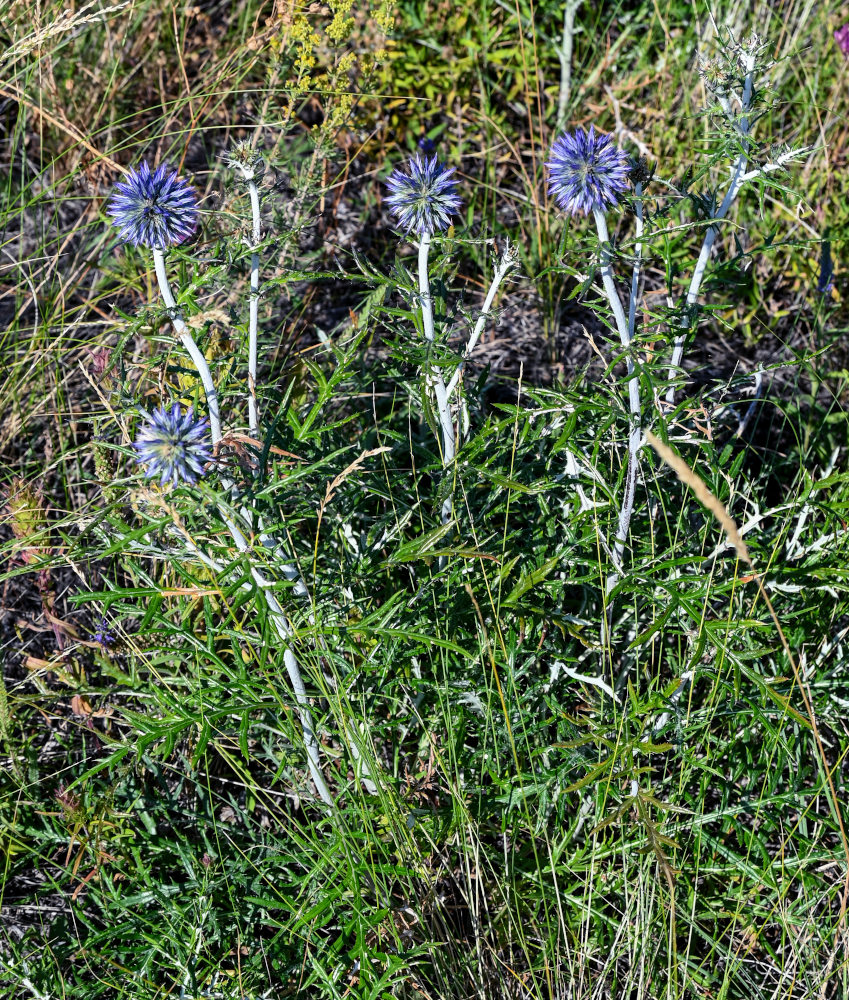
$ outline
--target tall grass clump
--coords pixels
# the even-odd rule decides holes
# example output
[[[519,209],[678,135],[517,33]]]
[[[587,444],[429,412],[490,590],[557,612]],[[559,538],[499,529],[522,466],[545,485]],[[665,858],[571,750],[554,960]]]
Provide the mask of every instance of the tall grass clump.
[[[704,9],[687,4],[459,6],[243,3],[184,9],[149,1],[12,12],[0,68],[6,170],[1,294],[8,362],[2,393],[2,611],[0,983],[9,997],[410,998],[828,998],[849,992],[849,842],[846,827],[846,385],[840,87],[845,71],[841,24],[817,24],[808,6]]]

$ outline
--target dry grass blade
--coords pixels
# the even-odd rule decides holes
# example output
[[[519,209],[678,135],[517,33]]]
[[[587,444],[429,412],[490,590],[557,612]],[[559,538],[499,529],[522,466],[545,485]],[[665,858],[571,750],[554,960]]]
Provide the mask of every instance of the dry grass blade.
[[[387,446],[383,446],[368,450],[362,453],[341,472],[328,483],[325,494],[320,503],[315,535],[315,545],[313,567],[313,575],[315,575],[315,568],[317,560],[318,542],[323,515],[327,506],[333,499],[335,492],[348,476],[358,469],[367,459],[392,450]]]
[[[746,545],[735,522],[730,516],[721,501],[712,494],[702,479],[688,466],[686,462],[652,433],[647,430],[646,438],[664,462],[672,468],[679,480],[690,488],[696,497],[715,517],[727,534],[729,542],[735,549],[741,561],[754,570],[753,564]]]
[[[357,470],[368,458],[391,451],[391,448],[387,446],[380,447],[363,452],[328,484],[325,495],[321,502],[319,516],[319,524],[324,510],[331,501],[337,489],[351,473]]]

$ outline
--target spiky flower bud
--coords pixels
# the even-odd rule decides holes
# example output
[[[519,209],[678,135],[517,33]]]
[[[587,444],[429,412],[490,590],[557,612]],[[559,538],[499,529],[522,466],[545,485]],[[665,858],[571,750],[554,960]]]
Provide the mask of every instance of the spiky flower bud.
[[[644,155],[638,157],[632,158],[629,173],[629,179],[633,185],[639,184],[644,185],[648,183],[653,175],[653,171],[650,167],[647,159]]]
[[[554,196],[560,207],[574,215],[606,210],[617,205],[617,196],[626,190],[629,170],[629,160],[626,154],[614,145],[611,136],[595,132],[592,125],[588,132],[579,126],[572,134],[566,133],[554,141],[547,165],[549,172],[549,193]]]
[[[196,418],[191,406],[184,415],[179,404],[175,402],[170,411],[163,407],[153,411],[139,432],[134,446],[138,452],[137,461],[144,466],[147,479],[159,476],[164,486],[171,482],[176,486],[180,480],[191,484],[204,474],[204,465],[212,460],[208,421],[204,418]]]
[[[396,168],[386,182],[390,192],[387,201],[400,228],[411,233],[432,235],[435,231],[447,229],[450,224],[450,217],[460,211],[462,203],[456,192],[457,184],[453,176],[454,168],[448,168],[438,162],[437,157],[423,159],[417,154],[409,163],[409,175]]]
[[[703,57],[699,58],[699,73],[707,89],[717,95],[725,95],[730,92],[735,81],[733,75],[720,60]]]
[[[194,188],[163,163],[153,173],[145,161],[139,167],[128,172],[126,180],[117,184],[107,211],[113,218],[112,224],[118,228],[120,239],[136,246],[164,249],[182,243],[194,233],[198,223],[197,195]]]
[[[262,157],[249,140],[238,140],[224,156],[226,164],[232,169],[238,169],[248,179],[252,179],[261,174],[263,166]]]
[[[767,46],[767,42],[757,33],[753,31],[741,39],[740,44],[740,50],[745,55],[755,55]]]

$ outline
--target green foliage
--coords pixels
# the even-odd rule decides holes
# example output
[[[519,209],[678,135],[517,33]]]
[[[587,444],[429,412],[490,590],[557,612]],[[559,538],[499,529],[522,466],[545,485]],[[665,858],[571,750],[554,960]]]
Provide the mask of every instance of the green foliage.
[[[241,3],[215,17],[146,0],[62,27],[56,10],[34,27],[14,4],[2,86],[18,96],[6,130],[10,154],[3,195],[7,378],[2,388],[3,538],[0,825],[1,995],[88,998],[570,998],[826,997],[849,991],[844,944],[846,741],[848,431],[841,275],[846,179],[819,154],[794,184],[822,215],[799,210],[775,187],[743,204],[709,274],[701,334],[716,356],[733,344],[762,348],[763,392],[730,364],[651,419],[742,528],[814,706],[824,760],[776,624],[719,525],[654,453],[645,448],[625,572],[605,599],[624,474],[623,365],[591,315],[593,243],[582,224],[562,221],[546,209],[542,165],[560,96],[562,4],[275,6]],[[701,113],[692,51],[709,29],[688,3],[579,6],[568,117],[614,128],[617,114],[649,148],[665,186],[647,236],[645,325],[637,340],[643,398],[659,396],[672,310],[710,210],[703,197],[724,166],[710,157],[717,124]],[[122,163],[151,147],[181,157],[211,194],[200,243],[168,256],[181,307],[214,369],[234,433],[221,447],[220,467],[244,489],[238,502],[216,476],[166,493],[141,481],[130,446],[139,410],[170,397],[204,405],[200,386],[152,293],[146,258],[113,248],[91,202],[109,189],[90,144]],[[458,345],[492,272],[486,236],[518,238],[525,271],[515,297],[530,312],[532,288],[547,336],[575,316],[606,361],[545,383],[471,371],[464,382],[471,431],[445,475],[422,372],[425,362],[453,372]],[[366,249],[328,249],[324,235],[353,168],[352,136],[377,164],[428,134],[463,172],[473,226],[438,244],[432,270],[439,338],[423,348],[410,258],[376,222]],[[756,12],[776,28],[776,101],[761,102],[763,137],[835,135],[842,59],[806,6]],[[214,158],[237,117],[243,138],[261,121],[268,169],[263,179],[261,442],[240,437],[247,314],[244,193]],[[271,584],[289,619],[336,808],[317,802],[282,646],[255,571]],[[819,228],[827,223],[838,268],[834,296],[815,296]],[[234,547],[220,512],[237,519],[243,502],[256,513],[248,554]],[[364,219],[378,220],[376,185],[357,178],[349,199]],[[621,215],[618,266],[634,253],[630,215]],[[797,37],[816,31],[820,52],[799,54]],[[115,642],[91,637],[102,617]]]

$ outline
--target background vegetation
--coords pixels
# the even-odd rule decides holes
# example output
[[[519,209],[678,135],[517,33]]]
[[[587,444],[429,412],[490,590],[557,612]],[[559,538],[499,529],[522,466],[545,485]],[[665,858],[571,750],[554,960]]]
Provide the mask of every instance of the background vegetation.
[[[849,591],[846,314],[846,59],[832,37],[846,12],[808,0],[698,5],[678,0],[589,3],[294,3],[139,0],[63,4],[13,1],[0,25],[2,448],[0,884],[0,989],[11,998],[313,997],[344,998],[835,998],[849,995],[846,832]],[[576,295],[592,249],[585,222],[565,219],[547,199],[542,164],[557,128],[594,124],[648,157],[675,220],[698,219],[697,192],[726,169],[711,159],[714,128],[695,61],[716,39],[715,22],[765,35],[774,61],[757,137],[816,148],[776,189],[740,200],[703,289],[711,309],[687,358],[693,376],[675,412],[652,415],[743,529],[797,663],[796,673],[752,579],[709,514],[646,448],[627,570],[614,593],[610,641],[599,642],[609,558],[599,541],[615,531],[625,433],[621,366],[589,291]],[[175,162],[203,193],[204,225],[196,243],[170,256],[186,310],[225,386],[225,412],[242,414],[249,206],[222,156],[236,138],[253,138],[263,151],[262,472],[253,502],[290,545],[310,593],[282,592],[313,697],[337,810],[331,816],[315,803],[279,649],[257,596],[242,590],[247,564],[227,543],[206,487],[175,497],[143,488],[127,446],[139,406],[150,409],[168,389],[193,399],[198,387],[168,330],[145,254],[118,247],[103,210],[120,168],[145,157]],[[421,355],[409,293],[412,247],[397,241],[380,182],[424,138],[458,171],[468,209],[433,263],[446,355],[461,346],[491,274],[490,241],[515,240],[523,258],[466,379],[472,429],[453,478],[458,531],[444,532],[438,514],[446,487],[432,430],[419,414]],[[645,359],[668,355],[667,295],[678,295],[700,238],[686,230],[650,244],[641,346]],[[174,521],[229,569],[218,575],[174,554]],[[231,435],[223,461],[245,465],[250,445]],[[628,210],[616,217],[617,239],[627,248],[634,222]],[[819,726],[818,747],[800,681]]]

